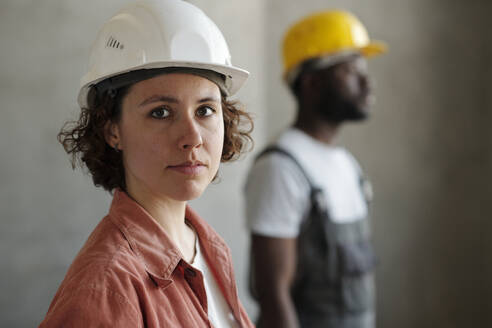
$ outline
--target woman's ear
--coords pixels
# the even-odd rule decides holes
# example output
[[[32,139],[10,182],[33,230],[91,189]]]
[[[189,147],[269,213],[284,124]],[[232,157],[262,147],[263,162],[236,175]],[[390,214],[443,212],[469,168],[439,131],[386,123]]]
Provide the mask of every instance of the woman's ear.
[[[118,151],[120,150],[120,137],[119,128],[117,124],[113,122],[109,121],[107,121],[104,127],[104,136],[106,141],[108,145]]]

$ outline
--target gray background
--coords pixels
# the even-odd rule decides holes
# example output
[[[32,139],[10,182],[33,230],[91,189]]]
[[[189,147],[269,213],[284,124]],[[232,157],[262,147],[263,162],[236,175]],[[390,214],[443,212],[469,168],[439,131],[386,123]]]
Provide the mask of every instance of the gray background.
[[[492,31],[489,21],[492,5],[489,0],[398,0],[346,1],[294,0],[245,1],[197,0],[192,2],[202,8],[221,28],[230,46],[234,64],[250,71],[252,75],[238,97],[256,116],[256,152],[291,122],[295,109],[293,100],[280,80],[279,42],[285,29],[299,17],[314,10],[339,7],[351,10],[362,19],[373,37],[384,40],[391,46],[388,54],[370,61],[370,70],[377,83],[377,102],[372,120],[368,123],[346,126],[339,141],[353,151],[372,180],[376,194],[372,209],[376,246],[380,259],[378,270],[378,327],[492,327],[491,310],[492,284],[491,199],[492,135],[490,131],[492,99]],[[67,157],[55,138],[63,122],[77,115],[76,97],[79,79],[86,68],[89,49],[99,27],[126,1],[24,0],[1,0],[0,5],[0,155],[0,253],[2,262],[0,274],[0,327],[33,327],[41,321],[68,266],[90,232],[108,210],[110,195],[93,187],[90,178],[81,171],[72,171]],[[221,182],[213,185],[193,205],[223,236],[232,249],[240,296],[253,318],[257,311],[246,290],[248,239],[244,226],[241,189],[254,153],[235,163],[221,167]]]

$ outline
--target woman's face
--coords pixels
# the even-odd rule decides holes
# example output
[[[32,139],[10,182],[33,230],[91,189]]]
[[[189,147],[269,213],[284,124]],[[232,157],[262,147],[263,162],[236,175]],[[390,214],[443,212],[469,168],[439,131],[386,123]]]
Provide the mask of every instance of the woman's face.
[[[184,201],[198,198],[217,173],[221,159],[224,137],[224,127],[220,91],[217,85],[207,79],[193,75],[181,73],[173,73],[159,76],[139,82],[132,86],[123,100],[121,118],[111,129],[119,148],[122,152],[127,190],[130,194],[143,192],[157,198]]]

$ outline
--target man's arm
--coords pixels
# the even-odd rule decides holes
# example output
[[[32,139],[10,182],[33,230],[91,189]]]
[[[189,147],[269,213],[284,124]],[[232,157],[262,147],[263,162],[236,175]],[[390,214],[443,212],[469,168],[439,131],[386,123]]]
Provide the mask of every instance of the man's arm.
[[[299,327],[298,319],[290,293],[292,284],[295,276],[297,257],[297,238],[276,238],[261,236],[253,233],[251,237],[251,245],[253,266],[254,286],[258,299],[260,307],[260,313],[259,320],[257,324],[258,328],[272,327],[295,328]]]

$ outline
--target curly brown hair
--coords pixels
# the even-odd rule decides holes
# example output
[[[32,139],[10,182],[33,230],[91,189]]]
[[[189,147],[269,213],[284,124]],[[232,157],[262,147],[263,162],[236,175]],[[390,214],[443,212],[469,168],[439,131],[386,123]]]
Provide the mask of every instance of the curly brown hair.
[[[123,99],[131,86],[126,86],[114,91],[108,91],[98,94],[93,87],[88,96],[88,108],[82,108],[78,120],[66,122],[57,136],[58,141],[62,144],[66,152],[70,155],[72,167],[87,167],[96,187],[101,187],[110,192],[115,188],[126,189],[124,169],[121,152],[116,150],[107,144],[105,137],[105,127],[108,122],[118,122],[121,116],[121,107]],[[222,99],[222,105],[224,125],[224,141],[221,162],[229,162],[238,159],[240,155],[252,149],[253,141],[251,135],[254,125],[251,116],[238,101],[230,101],[223,94]]]

